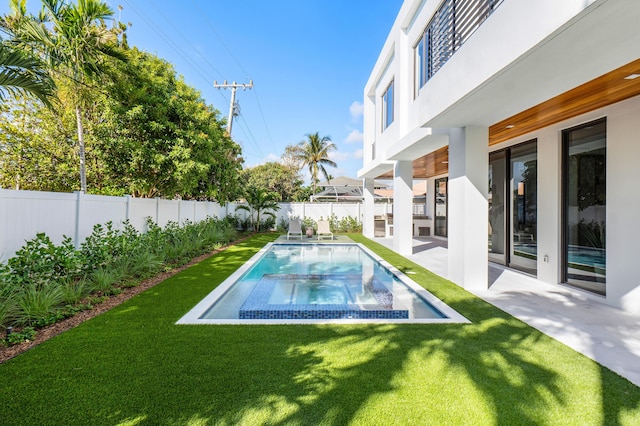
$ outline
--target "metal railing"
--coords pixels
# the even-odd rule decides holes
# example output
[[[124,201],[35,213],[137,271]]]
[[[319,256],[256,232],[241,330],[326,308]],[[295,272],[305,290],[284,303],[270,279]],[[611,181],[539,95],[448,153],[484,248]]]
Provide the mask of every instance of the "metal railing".
[[[445,0],[427,26],[421,38],[415,47],[419,73],[419,87],[423,86],[447,61],[464,43],[471,35],[493,12],[504,0]]]

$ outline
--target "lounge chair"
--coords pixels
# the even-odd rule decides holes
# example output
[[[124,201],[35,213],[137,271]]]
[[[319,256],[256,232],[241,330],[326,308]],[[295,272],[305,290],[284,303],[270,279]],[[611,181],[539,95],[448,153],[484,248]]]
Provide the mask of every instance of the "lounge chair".
[[[300,219],[291,219],[289,223],[289,227],[287,235],[287,237],[288,241],[291,237],[298,237],[298,235],[301,241],[303,238],[302,228],[301,221]]]
[[[333,234],[330,230],[330,225],[329,221],[325,220],[321,220],[317,221],[317,223],[318,227],[317,234],[318,241],[322,238],[327,237],[333,240]]]

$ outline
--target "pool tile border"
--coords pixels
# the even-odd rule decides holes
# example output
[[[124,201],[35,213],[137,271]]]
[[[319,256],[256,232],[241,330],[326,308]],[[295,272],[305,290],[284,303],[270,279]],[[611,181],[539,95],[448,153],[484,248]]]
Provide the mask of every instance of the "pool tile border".
[[[380,318],[319,318],[313,319],[291,318],[265,319],[261,318],[249,319],[205,319],[201,318],[210,307],[247,271],[274,245],[287,244],[298,244],[293,241],[286,241],[280,242],[276,241],[267,244],[217,287],[180,319],[175,323],[182,325],[190,324],[211,325],[268,325],[301,324],[315,325],[320,324],[365,324],[370,323],[377,324],[435,324],[458,323],[470,323],[470,321],[412,280],[405,274],[387,262],[375,253],[360,243],[350,242],[340,242],[339,244],[357,245],[370,256],[379,262],[406,285],[446,316],[448,318],[434,318],[424,319],[402,318],[398,319]],[[324,245],[335,245],[336,242],[323,243],[314,241],[313,244]]]

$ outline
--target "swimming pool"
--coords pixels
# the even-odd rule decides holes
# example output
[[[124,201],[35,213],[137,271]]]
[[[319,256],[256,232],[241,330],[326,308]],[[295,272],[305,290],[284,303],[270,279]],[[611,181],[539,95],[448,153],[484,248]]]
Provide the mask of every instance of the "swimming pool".
[[[468,322],[465,318],[407,277],[360,244],[330,244],[270,243],[206,297],[180,320],[178,324],[239,324],[258,323],[262,324],[344,322]]]

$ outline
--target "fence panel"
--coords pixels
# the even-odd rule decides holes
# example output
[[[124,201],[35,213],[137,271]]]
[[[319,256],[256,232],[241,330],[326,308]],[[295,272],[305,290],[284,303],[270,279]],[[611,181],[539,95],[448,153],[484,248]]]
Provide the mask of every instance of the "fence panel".
[[[339,219],[347,217],[351,217],[361,222],[363,219],[360,207],[363,204],[353,203],[335,203],[332,207],[332,213]]]
[[[150,218],[155,222],[157,222],[158,206],[158,199],[138,198],[129,197],[129,209],[128,218],[130,223],[140,232],[147,232],[146,218]]]
[[[158,199],[158,212],[157,223],[160,227],[164,227],[170,222],[179,222],[180,214],[180,200],[170,200]]]
[[[65,236],[74,238],[76,230],[76,194],[70,193],[59,193],[28,191],[20,191],[0,189],[0,260],[4,261],[13,256],[15,252],[23,246],[26,241],[35,237],[37,233],[46,233],[55,244],[60,244]]]
[[[24,245],[25,241],[33,239],[37,233],[45,233],[56,244],[60,244],[65,236],[72,238],[78,247],[92,231],[95,225],[112,222],[115,228],[121,229],[123,221],[127,220],[140,232],[146,232],[146,218],[150,218],[163,228],[170,222],[182,223],[186,220],[193,222],[200,221],[208,217],[223,218],[228,215],[235,216],[244,221],[249,217],[249,212],[242,210],[236,210],[237,203],[232,203],[222,206],[214,202],[207,202],[155,199],[144,199],[127,196],[123,197],[103,196],[78,193],[60,193],[33,191],[21,191],[0,189],[0,261],[5,261]],[[339,219],[350,216],[362,221],[363,205],[356,203],[280,203],[280,208],[276,213],[277,223],[288,222],[291,215],[313,220],[326,219],[333,214]],[[376,214],[381,214],[378,206],[376,204]]]
[[[97,224],[103,224],[108,222],[112,222],[115,229],[121,229],[123,223],[127,218],[127,201],[126,197],[105,196],[77,193],[77,206],[78,210],[77,221],[77,231],[75,235],[75,243],[77,248],[92,233],[93,227]]]

